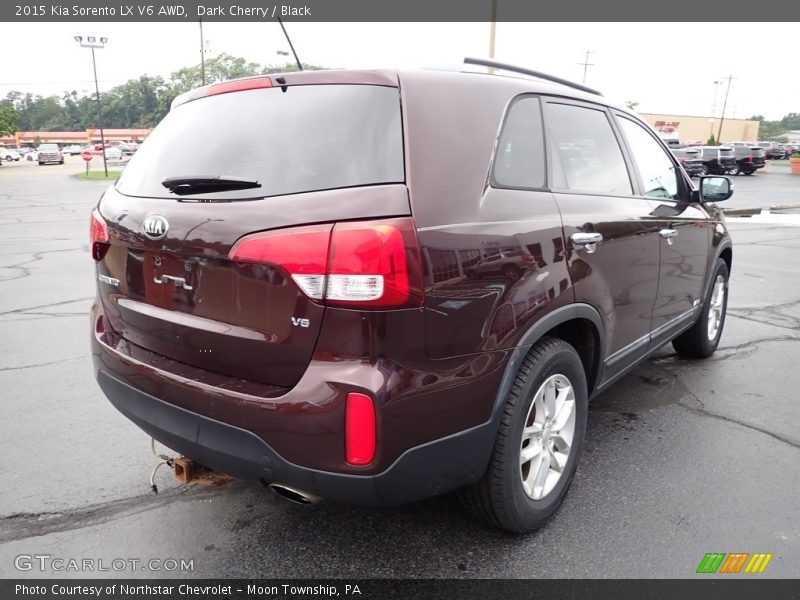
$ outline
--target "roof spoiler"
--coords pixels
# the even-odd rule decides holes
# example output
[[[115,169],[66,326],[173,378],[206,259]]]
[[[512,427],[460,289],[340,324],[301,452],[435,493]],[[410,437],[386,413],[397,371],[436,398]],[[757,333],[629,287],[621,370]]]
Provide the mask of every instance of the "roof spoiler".
[[[464,58],[464,64],[478,65],[522,74],[553,82],[585,92],[602,97],[604,95],[598,91],[580,84],[551,75],[537,71],[503,63],[492,60],[468,57]]]

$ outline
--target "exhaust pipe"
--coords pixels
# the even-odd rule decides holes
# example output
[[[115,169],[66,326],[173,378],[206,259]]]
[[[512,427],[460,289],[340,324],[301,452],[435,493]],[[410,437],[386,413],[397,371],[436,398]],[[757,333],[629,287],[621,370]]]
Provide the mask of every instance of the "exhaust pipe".
[[[268,485],[270,489],[280,496],[296,504],[307,505],[316,504],[322,499],[319,497],[314,495],[283,484],[272,483]]]

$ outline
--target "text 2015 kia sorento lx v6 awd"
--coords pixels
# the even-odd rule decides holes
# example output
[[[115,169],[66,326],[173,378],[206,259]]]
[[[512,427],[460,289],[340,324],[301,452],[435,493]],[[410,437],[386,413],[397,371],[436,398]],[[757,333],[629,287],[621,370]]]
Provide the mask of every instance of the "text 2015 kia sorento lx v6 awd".
[[[732,250],[723,215],[710,201],[726,200],[733,190],[727,177],[702,177],[698,190],[658,137],[631,112],[576,84],[477,72],[346,70],[263,76],[207,86],[180,96],[117,181],[104,194],[91,217],[91,251],[97,267],[98,297],[92,311],[92,344],[97,381],[113,405],[155,439],[203,465],[242,478],[257,479],[295,494],[369,505],[405,503],[459,488],[467,506],[491,524],[513,531],[532,531],[556,511],[570,485],[583,444],[588,400],[669,340],[681,355],[707,357],[716,349],[724,321]]]

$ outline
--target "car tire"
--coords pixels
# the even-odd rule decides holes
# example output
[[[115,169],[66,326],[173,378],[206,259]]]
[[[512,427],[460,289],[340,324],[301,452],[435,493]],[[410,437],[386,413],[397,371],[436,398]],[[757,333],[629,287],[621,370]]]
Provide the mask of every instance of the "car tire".
[[[692,327],[674,339],[672,344],[677,353],[683,356],[700,359],[710,357],[717,348],[723,329],[727,307],[729,270],[726,262],[721,259],[717,259],[708,292],[701,312],[697,320]]]
[[[580,357],[571,345],[559,339],[543,338],[531,348],[522,363],[506,399],[496,438],[487,469],[480,481],[459,491],[460,500],[468,511],[490,525],[513,533],[527,533],[540,528],[559,508],[571,484],[582,448],[588,412],[588,398],[586,378]],[[540,453],[530,452],[530,461],[521,463],[523,449],[541,448]],[[572,410],[567,417],[560,410]],[[560,470],[551,468],[554,463]]]

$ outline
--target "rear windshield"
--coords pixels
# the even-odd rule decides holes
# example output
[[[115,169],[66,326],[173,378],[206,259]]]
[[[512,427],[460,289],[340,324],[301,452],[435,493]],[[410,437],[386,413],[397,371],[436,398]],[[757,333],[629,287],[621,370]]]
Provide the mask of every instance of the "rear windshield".
[[[759,147],[755,147],[757,148],[752,148],[752,152],[753,156],[758,157],[764,157],[766,153],[764,149]]]
[[[719,153],[723,156],[731,156],[733,153],[733,149],[729,148],[721,148]]]
[[[58,151],[58,146],[55,144],[43,144],[38,147],[39,151],[49,152]]]
[[[278,88],[241,91],[202,98],[176,107],[166,116],[133,157],[115,186],[121,193],[133,196],[177,198],[162,185],[163,179],[186,176],[232,177],[258,181],[261,187],[242,190],[197,194],[201,198],[246,199],[356,186],[404,182],[404,169],[400,101],[398,88],[361,85],[310,85],[288,87],[285,92]]]

